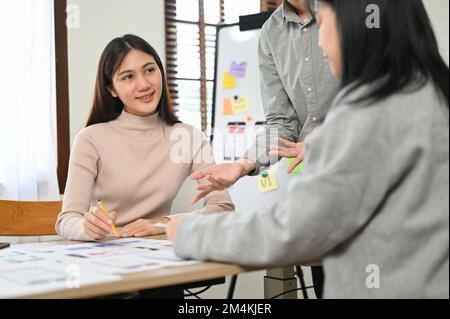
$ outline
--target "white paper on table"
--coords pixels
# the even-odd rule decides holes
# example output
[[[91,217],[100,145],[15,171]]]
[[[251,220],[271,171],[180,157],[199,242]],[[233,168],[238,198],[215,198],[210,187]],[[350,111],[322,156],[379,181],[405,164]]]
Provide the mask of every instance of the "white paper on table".
[[[176,256],[171,246],[171,242],[166,240],[141,239],[137,238],[128,238],[112,241],[83,243],[68,245],[19,245],[8,253],[17,259],[22,258],[24,263],[28,261],[51,260],[60,263],[82,265],[89,268],[91,272],[96,272],[108,274],[121,274],[151,270],[164,267],[175,266],[181,266],[199,262],[195,261],[184,260]],[[0,252],[0,264],[2,260]]]
[[[173,246],[171,241],[167,240],[144,239],[141,238],[126,238],[122,239],[116,240],[114,242],[120,243],[120,244],[138,248],[158,248],[161,246],[171,247]]]
[[[26,263],[33,262],[41,260],[44,260],[44,258],[29,252],[19,250],[10,248],[0,251],[0,267],[5,265],[5,266],[9,265]]]
[[[120,280],[120,276],[102,273],[91,267],[87,264],[67,264],[50,260],[43,260],[18,264],[2,265],[0,273],[0,298],[18,298],[34,294],[50,292],[63,289],[75,289],[89,285]]]
[[[194,260],[189,260],[183,259],[177,256],[174,251],[173,249],[167,249],[165,250],[155,251],[150,254],[146,254],[144,257],[149,259],[158,260],[165,263],[166,266],[171,266],[188,265],[198,263],[200,263],[200,261]]]

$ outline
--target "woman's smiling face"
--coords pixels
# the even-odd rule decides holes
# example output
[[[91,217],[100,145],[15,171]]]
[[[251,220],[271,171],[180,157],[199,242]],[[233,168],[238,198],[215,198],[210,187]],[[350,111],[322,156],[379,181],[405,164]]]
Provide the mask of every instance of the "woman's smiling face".
[[[110,93],[115,97],[120,99],[124,105],[125,111],[131,114],[139,116],[147,116],[155,113],[162,95],[162,74],[153,56],[139,50],[131,49],[113,77],[113,86]]]

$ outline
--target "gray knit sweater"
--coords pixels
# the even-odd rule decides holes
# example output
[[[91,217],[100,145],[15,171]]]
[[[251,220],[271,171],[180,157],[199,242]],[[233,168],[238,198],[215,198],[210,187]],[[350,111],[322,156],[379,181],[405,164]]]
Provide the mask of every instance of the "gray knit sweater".
[[[339,95],[323,125],[307,139],[304,173],[290,183],[288,195],[277,204],[262,210],[232,214],[217,214],[205,217],[191,217],[184,219],[178,228],[175,244],[176,253],[183,257],[230,262],[249,265],[270,267],[301,263],[322,258],[325,272],[324,298],[449,298],[449,110],[445,102],[439,98],[432,84],[421,88],[393,95],[387,99],[370,105],[366,102],[351,104],[349,100],[361,95],[367,88],[359,90],[344,98]]]

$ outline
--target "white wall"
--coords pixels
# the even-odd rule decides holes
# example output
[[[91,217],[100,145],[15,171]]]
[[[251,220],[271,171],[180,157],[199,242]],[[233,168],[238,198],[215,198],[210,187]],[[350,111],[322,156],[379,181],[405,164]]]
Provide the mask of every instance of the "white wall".
[[[72,143],[76,135],[84,126],[88,115],[93,94],[97,66],[101,53],[110,40],[116,37],[131,33],[142,37],[154,46],[163,61],[165,61],[165,45],[164,0],[68,0],[68,5],[74,5],[78,7],[80,16],[80,28],[69,28],[68,40],[69,54],[69,87],[70,109],[70,134]]]
[[[447,63],[449,63],[449,0],[423,0],[425,6],[429,14],[433,24],[434,30],[438,39],[442,55]]]

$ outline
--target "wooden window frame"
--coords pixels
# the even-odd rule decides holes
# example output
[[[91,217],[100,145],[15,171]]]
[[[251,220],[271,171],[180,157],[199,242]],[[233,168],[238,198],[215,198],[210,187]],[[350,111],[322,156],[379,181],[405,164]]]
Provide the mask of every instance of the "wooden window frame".
[[[67,0],[54,0],[55,41],[56,91],[57,142],[57,174],[60,194],[64,193],[67,179],[70,151],[70,126],[69,103],[69,89],[68,66],[68,33],[66,21],[67,19]]]
[[[206,27],[211,26],[217,26],[223,23],[225,19],[224,0],[220,0],[220,20],[218,24],[209,24],[205,23],[205,17],[204,6],[205,0],[197,0],[199,5],[199,21],[194,22],[190,21],[180,20],[176,19],[176,0],[165,0],[165,26],[166,36],[166,62],[167,80],[172,101],[176,103],[179,96],[178,88],[175,82],[178,80],[191,80],[200,82],[200,102],[201,128],[203,132],[206,132],[208,127],[207,101],[207,83],[211,81],[206,79]],[[176,23],[182,23],[194,25],[199,27],[200,79],[189,78],[189,79],[178,77],[176,73],[177,65],[176,49],[177,45],[176,32]],[[284,0],[260,0],[261,12],[272,11],[276,9]]]
[[[200,102],[201,124],[201,128],[204,133],[207,129],[208,124],[207,111],[207,83],[212,81],[206,79],[206,27],[211,26],[217,26],[218,24],[208,24],[205,22],[204,7],[204,0],[197,0],[199,4],[199,21],[195,22],[189,21],[179,20],[171,14],[176,10],[176,0],[165,0],[165,20],[166,42],[166,63],[167,79],[172,101],[177,101],[178,95],[178,88],[175,83],[178,80],[191,80],[200,82]],[[177,77],[176,72],[177,64],[176,53],[174,54],[177,45],[176,32],[176,23],[182,23],[195,25],[199,27],[200,79],[188,79]],[[224,0],[220,0],[220,17],[219,24],[225,22],[224,21]]]

